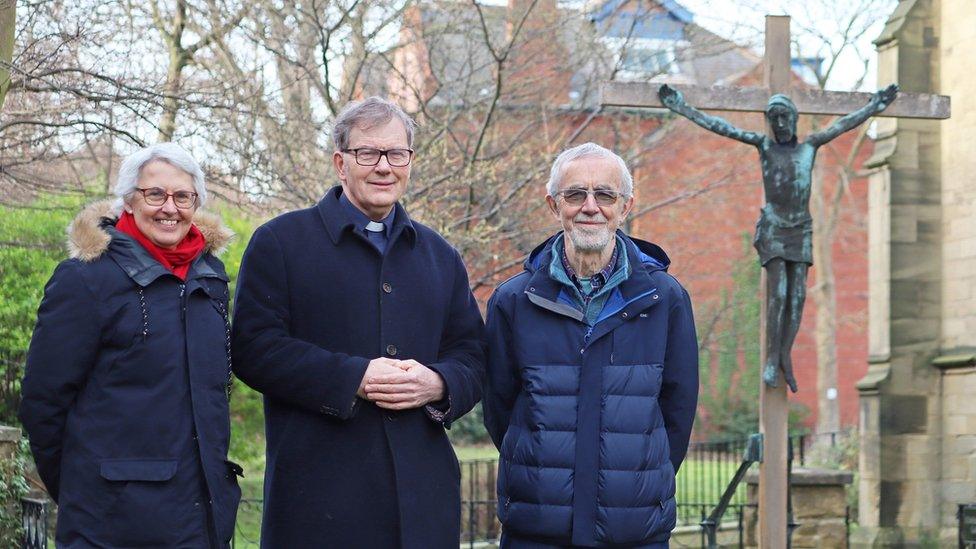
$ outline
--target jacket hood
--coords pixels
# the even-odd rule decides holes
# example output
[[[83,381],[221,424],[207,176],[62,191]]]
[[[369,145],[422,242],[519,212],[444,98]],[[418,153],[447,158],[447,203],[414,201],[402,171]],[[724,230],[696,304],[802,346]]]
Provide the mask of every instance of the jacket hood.
[[[101,219],[117,220],[118,215],[113,206],[114,200],[109,199],[95,202],[85,207],[67,227],[67,241],[70,257],[87,262],[94,261],[107,251],[112,237],[102,226]],[[197,211],[193,217],[193,224],[201,231],[206,241],[204,251],[218,256],[234,237],[234,233],[223,224],[218,215],[209,212]]]
[[[628,250],[635,253],[640,262],[649,273],[660,270],[667,271],[671,262],[665,251],[658,245],[629,236],[619,229],[616,233],[630,248],[631,244],[637,250]],[[537,246],[529,255],[524,263],[525,270],[531,273],[536,271],[542,264],[545,258],[550,254],[551,247],[555,241],[564,232],[560,231]]]

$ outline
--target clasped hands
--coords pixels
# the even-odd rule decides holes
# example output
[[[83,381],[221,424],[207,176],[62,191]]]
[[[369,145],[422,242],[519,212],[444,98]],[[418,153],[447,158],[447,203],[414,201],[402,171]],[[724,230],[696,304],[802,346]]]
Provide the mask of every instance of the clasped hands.
[[[373,402],[379,407],[392,410],[399,410],[415,408],[440,400],[444,397],[445,389],[443,380],[439,374],[414,360],[398,360],[380,357],[370,361],[357,393],[360,397]]]

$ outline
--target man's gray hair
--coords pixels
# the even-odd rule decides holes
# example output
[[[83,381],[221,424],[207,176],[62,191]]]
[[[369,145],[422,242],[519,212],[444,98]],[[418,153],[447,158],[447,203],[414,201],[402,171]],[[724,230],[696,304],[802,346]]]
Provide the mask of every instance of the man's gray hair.
[[[207,199],[207,192],[205,186],[204,174],[199,164],[183,147],[171,142],[163,142],[140,149],[126,157],[120,165],[117,181],[113,193],[118,197],[114,205],[115,213],[121,213],[124,202],[128,200],[138,187],[140,173],[142,168],[151,161],[157,160],[165,162],[187,173],[192,177],[194,189],[197,194],[197,207],[203,206]]]
[[[394,118],[400,120],[406,130],[407,146],[412,147],[415,127],[417,126],[413,119],[394,103],[378,96],[373,96],[364,100],[351,102],[346,105],[335,119],[332,132],[332,137],[336,150],[341,151],[349,147],[349,135],[353,128],[367,129],[384,124]]]
[[[624,160],[618,155],[606,148],[592,142],[588,142],[563,151],[556,159],[552,166],[546,192],[554,198],[559,189],[559,184],[567,164],[576,160],[593,157],[610,159],[618,164],[620,171],[620,177],[622,185],[621,191],[627,199],[633,195],[633,177]]]

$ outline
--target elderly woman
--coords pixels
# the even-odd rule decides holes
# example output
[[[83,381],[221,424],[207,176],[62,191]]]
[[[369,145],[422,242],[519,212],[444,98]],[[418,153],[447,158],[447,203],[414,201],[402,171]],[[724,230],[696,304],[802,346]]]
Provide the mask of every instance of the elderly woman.
[[[27,359],[20,411],[40,476],[59,508],[56,538],[59,547],[228,547],[232,536],[240,493],[236,478],[241,468],[226,460],[229,438],[228,392],[230,372],[227,274],[215,254],[232,236],[214,216],[197,210],[207,201],[203,174],[197,162],[182,148],[169,142],[138,150],[122,162],[115,191],[118,201],[96,203],[84,209],[68,228],[71,257],[58,265],[45,289]]]

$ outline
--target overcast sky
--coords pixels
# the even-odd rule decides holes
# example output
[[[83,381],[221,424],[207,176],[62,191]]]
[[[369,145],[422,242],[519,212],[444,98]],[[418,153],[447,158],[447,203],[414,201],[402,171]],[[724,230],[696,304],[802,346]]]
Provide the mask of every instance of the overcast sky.
[[[872,42],[880,33],[897,0],[676,0],[680,4],[694,13],[696,23],[722,36],[753,47],[757,54],[762,54],[762,38],[765,15],[791,15],[791,29],[801,51],[792,53],[808,57],[834,57],[825,45],[829,42],[835,49],[842,45],[844,30],[849,26],[861,35],[857,42],[857,48],[842,53],[839,57],[837,68],[827,87],[838,90],[851,90],[865,74],[864,59],[870,63],[860,90],[869,91],[876,89],[876,54]]]

